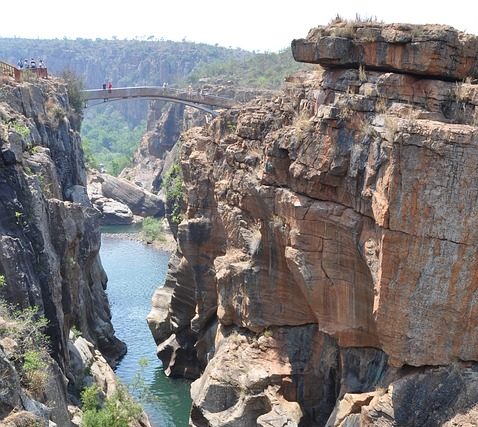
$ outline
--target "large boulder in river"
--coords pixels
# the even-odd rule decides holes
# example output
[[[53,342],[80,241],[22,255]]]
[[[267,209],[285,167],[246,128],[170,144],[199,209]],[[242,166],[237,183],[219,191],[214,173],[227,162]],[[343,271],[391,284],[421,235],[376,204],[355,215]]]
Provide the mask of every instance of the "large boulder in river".
[[[128,206],[116,200],[110,198],[102,197],[93,197],[92,201],[97,209],[102,213],[101,220],[101,225],[131,225],[134,221],[134,216],[132,212]]]
[[[103,196],[122,202],[129,207],[134,214],[144,217],[149,216],[164,216],[164,201],[158,196],[145,190],[138,186],[123,179],[104,174],[97,175],[97,179],[101,184],[101,188]]]

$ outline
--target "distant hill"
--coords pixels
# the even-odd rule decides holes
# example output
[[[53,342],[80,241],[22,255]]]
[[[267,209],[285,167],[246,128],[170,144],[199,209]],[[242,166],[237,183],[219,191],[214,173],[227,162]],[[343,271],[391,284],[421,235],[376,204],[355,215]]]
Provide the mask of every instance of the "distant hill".
[[[193,84],[205,79],[231,80],[234,84],[244,87],[254,87],[266,89],[277,89],[281,87],[286,76],[300,69],[313,67],[309,64],[298,63],[292,58],[291,50],[288,48],[276,53],[258,53],[251,56],[246,56],[239,58],[220,59],[206,62],[200,62],[192,71],[188,76],[187,81]]]
[[[166,41],[85,39],[78,38],[74,40],[66,39],[44,39],[0,38],[0,58],[12,63],[16,64],[20,58],[29,58],[42,59],[52,73],[58,74],[65,70],[73,71],[84,79],[85,85],[89,88],[101,87],[105,79],[112,81],[115,86],[143,85],[159,85],[164,82],[173,83],[180,79],[184,78],[199,64],[211,62],[250,58],[254,56],[253,53],[239,49],[231,49],[199,43]]]

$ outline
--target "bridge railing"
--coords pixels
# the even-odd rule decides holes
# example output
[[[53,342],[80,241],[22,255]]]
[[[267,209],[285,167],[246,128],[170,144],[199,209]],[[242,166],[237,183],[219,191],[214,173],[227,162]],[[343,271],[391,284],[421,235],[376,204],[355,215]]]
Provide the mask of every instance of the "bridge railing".
[[[84,90],[83,93],[86,101],[96,99],[102,99],[106,100],[110,99],[133,98],[162,98],[189,102],[228,108],[232,107],[237,102],[232,99],[207,93],[201,90],[179,89],[169,87],[151,86],[139,86],[137,87],[124,87],[108,89],[94,89]]]

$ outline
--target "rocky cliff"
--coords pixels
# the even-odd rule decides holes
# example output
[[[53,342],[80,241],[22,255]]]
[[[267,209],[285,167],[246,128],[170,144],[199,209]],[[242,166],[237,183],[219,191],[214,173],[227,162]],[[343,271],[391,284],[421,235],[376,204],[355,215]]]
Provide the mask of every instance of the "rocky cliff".
[[[476,247],[478,126],[477,38],[444,26],[383,25],[372,22],[340,22],[311,30],[307,38],[291,42],[295,60],[320,64],[315,71],[290,76],[283,94],[270,101],[259,100],[226,112],[207,126],[189,131],[183,138],[180,158],[187,197],[187,210],[178,230],[178,252],[172,260],[166,286],[156,292],[149,322],[167,373],[199,378],[192,384],[191,426],[358,426],[362,425],[401,426],[476,425],[478,412],[477,287]]]
[[[80,379],[75,374],[71,363],[75,352],[70,335],[72,329],[80,332],[85,340],[101,352],[111,364],[126,351],[125,345],[115,337],[105,290],[107,279],[99,258],[100,236],[98,229],[99,213],[91,205],[86,194],[86,178],[79,135],[79,115],[70,107],[66,85],[55,80],[18,83],[3,77],[0,86],[0,255],[1,299],[18,309],[37,307],[39,315],[43,315],[48,321],[46,332],[49,338],[50,364],[56,383],[51,391],[37,397],[41,402],[54,407],[51,415],[47,411],[41,414],[63,426],[69,425],[67,387],[70,392],[81,389]],[[3,374],[7,372],[12,384],[18,384],[19,380],[5,355],[9,355],[8,322],[2,321],[0,351]],[[18,399],[18,388],[14,397],[1,394],[0,417],[6,417],[11,411],[32,410],[31,401],[25,398]]]
[[[178,156],[178,146],[177,146],[181,133],[195,126],[202,126],[210,122],[212,118],[207,114],[197,109],[179,104],[157,101],[150,104],[147,123],[147,131],[133,157],[133,165],[124,169],[119,176],[137,184],[148,191],[156,193],[160,191],[164,176]],[[244,103],[259,96],[270,98],[276,91],[236,87],[230,81],[228,85],[222,80],[215,80],[211,81],[200,81],[191,89],[218,96],[236,100],[238,104]]]

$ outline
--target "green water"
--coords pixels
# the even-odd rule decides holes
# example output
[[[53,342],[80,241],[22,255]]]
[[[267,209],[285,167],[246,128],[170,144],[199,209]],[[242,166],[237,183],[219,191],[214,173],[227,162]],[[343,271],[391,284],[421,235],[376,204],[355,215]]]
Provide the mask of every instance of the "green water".
[[[141,371],[139,361],[145,359],[149,362],[142,374],[149,393],[156,397],[150,402],[139,399],[148,414],[153,427],[183,427],[188,425],[189,413],[191,402],[189,392],[190,382],[185,380],[173,380],[164,375],[161,363],[155,353],[155,344],[146,322],[146,318],[151,306],[151,297],[156,287],[164,282],[170,254],[155,249],[136,241],[120,239],[102,236],[101,259],[109,278],[107,292],[111,307],[113,324],[117,336],[127,344],[128,352],[116,369],[116,373],[124,383],[131,384],[136,374]]]

